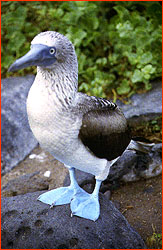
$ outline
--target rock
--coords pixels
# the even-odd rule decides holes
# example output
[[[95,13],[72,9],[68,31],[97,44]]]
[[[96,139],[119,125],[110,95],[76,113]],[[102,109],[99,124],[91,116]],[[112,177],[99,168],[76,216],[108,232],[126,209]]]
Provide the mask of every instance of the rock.
[[[111,193],[110,190],[108,190],[104,193],[105,199],[106,197],[109,201],[111,197]]]
[[[1,108],[1,129],[2,139],[1,143],[2,147],[1,155],[2,163],[2,174],[3,174],[9,171],[27,156],[30,152],[37,144],[37,142],[32,133],[29,127],[28,122],[26,110],[26,100],[30,87],[34,80],[34,76],[29,76],[25,77],[17,77],[5,79],[2,79]]]
[[[118,160],[111,166],[109,175],[108,176],[107,180],[112,182],[113,181],[117,180],[121,180],[122,177],[127,174],[135,167],[136,163],[137,155],[135,151],[126,150]]]
[[[132,166],[131,164],[130,171],[126,174],[122,175],[122,180],[126,182],[132,181],[136,181],[142,179],[146,179],[157,176],[162,173],[162,144],[160,143],[158,144],[156,144],[152,147],[151,148],[148,153],[138,152],[132,153],[136,155],[135,163],[134,161]],[[125,165],[124,163],[124,167],[125,169]]]
[[[63,186],[66,175],[67,177],[68,170],[63,164],[56,160],[49,153],[44,151],[38,146],[21,162],[9,172],[2,176],[1,181],[1,186],[2,192],[1,194],[3,197],[24,194],[30,192],[40,191],[43,190],[52,189]],[[50,175],[48,178],[45,174],[49,171]]]
[[[123,154],[118,160],[111,168],[107,180],[111,182],[117,180],[126,181],[124,182],[136,181],[142,179],[146,179],[151,177],[158,176],[162,171],[162,144],[160,143],[158,144],[154,144],[146,153],[132,150],[126,150]]]
[[[124,113],[130,125],[131,126],[135,126],[139,123],[146,122],[162,115],[162,82],[154,82],[152,85],[152,89],[149,91],[145,93],[141,94],[134,94],[130,99],[131,104],[127,105],[124,104],[118,100],[117,102],[118,106],[120,106]]]
[[[8,198],[2,198],[2,217],[2,224],[1,228],[2,232],[1,237],[2,242],[1,245],[3,249],[73,249],[71,248],[85,249],[144,249],[145,245],[139,234],[132,228],[124,217],[115,207],[112,202],[108,201],[103,195],[100,195],[101,213],[100,218],[95,222],[74,216],[75,217],[70,217],[70,209],[69,205],[58,206],[51,210],[48,205],[39,202],[35,199],[43,192],[37,192]]]
[[[33,192],[41,190],[48,190],[49,186],[48,181],[44,178],[38,177],[39,173],[39,171],[29,174],[23,175],[8,182],[2,189],[1,195],[4,197],[15,196],[20,194],[24,194]]]

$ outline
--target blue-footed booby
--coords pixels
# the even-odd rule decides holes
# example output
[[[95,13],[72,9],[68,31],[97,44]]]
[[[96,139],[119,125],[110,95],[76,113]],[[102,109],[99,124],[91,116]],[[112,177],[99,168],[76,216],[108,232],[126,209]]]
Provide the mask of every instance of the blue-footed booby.
[[[25,55],[17,60],[10,66],[9,71],[15,71],[30,66],[37,66],[37,74],[33,84],[30,89],[27,100],[27,110],[30,127],[34,135],[42,147],[60,161],[68,168],[70,176],[70,186],[58,188],[47,192],[39,196],[38,200],[51,206],[66,204],[70,203],[70,207],[73,215],[96,221],[100,215],[99,192],[101,182],[107,178],[111,166],[125,150],[130,142],[130,134],[126,120],[121,110],[112,102],[108,100],[91,96],[78,92],[78,65],[77,58],[74,47],[70,41],[60,33],[52,31],[47,31],[39,34],[32,40],[30,51]],[[95,176],[96,180],[95,188],[92,194],[89,194],[81,188],[79,186],[75,178],[75,169],[82,170]]]

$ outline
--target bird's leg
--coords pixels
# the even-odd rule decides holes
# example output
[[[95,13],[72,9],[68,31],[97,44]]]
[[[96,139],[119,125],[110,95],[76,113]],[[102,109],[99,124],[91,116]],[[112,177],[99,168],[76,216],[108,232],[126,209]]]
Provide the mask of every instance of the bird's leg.
[[[79,186],[76,180],[75,173],[75,169],[73,167],[65,166],[69,169],[70,181],[70,187],[74,188],[74,192],[75,194],[75,190],[79,188]]]
[[[75,194],[79,192],[86,192],[80,188],[75,178],[75,169],[67,166],[69,170],[70,178],[71,183],[70,186],[66,187],[62,187],[52,190],[49,191],[43,194],[38,197],[38,200],[44,203],[48,204],[52,207],[56,205],[58,205],[69,204],[71,201],[74,195]],[[83,191],[80,191],[81,190]]]
[[[89,194],[85,192],[86,193],[85,195],[75,194],[71,202],[71,207],[72,215],[76,215],[80,217],[81,217],[95,221],[97,220],[100,214],[99,195],[99,191],[101,184],[102,181],[97,179],[96,178],[96,183],[95,188],[92,194]]]

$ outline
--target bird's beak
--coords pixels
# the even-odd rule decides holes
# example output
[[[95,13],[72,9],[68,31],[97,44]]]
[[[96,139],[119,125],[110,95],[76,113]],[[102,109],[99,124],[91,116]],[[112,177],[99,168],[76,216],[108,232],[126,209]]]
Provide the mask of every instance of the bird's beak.
[[[8,71],[11,72],[15,71],[31,66],[43,66],[45,67],[52,64],[56,60],[55,56],[54,58],[50,58],[46,56],[47,54],[47,52],[48,46],[40,44],[34,44],[36,45],[32,45],[30,51],[22,57],[18,59],[9,67]]]

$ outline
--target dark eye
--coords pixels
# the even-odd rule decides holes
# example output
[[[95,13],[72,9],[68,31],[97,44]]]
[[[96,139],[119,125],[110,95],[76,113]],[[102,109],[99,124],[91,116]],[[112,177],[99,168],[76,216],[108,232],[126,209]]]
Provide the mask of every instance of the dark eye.
[[[56,52],[55,48],[50,48],[49,53],[50,51],[51,56],[52,55]]]

